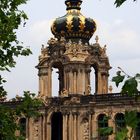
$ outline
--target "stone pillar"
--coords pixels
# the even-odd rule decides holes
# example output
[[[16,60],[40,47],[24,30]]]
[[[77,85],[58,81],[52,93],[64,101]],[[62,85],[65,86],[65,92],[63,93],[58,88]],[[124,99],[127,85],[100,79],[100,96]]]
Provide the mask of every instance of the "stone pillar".
[[[47,92],[48,94],[47,90],[48,86],[47,87],[48,76],[48,72],[47,67],[44,67],[39,69],[39,75],[38,73],[39,77],[39,92],[40,96],[47,96]]]
[[[91,91],[90,87],[91,89],[90,85],[91,87],[90,82],[90,72],[91,72],[90,68],[87,68],[85,71],[85,94],[88,95],[89,95]]]
[[[69,119],[69,140],[73,140],[73,127],[72,114],[70,112]]]
[[[77,140],[78,136],[77,134],[78,134],[77,121],[77,116],[78,116],[77,112],[73,112],[73,140]]]
[[[106,72],[102,72],[101,76],[103,77],[101,77],[102,81],[102,94],[104,94],[108,93],[108,74]]]
[[[94,127],[93,120],[93,116],[94,112],[93,111],[89,111],[91,112],[88,112],[89,118],[89,139],[92,139],[93,134],[93,130],[95,126]]]
[[[29,134],[28,137],[29,140],[33,140],[34,139],[33,134],[33,130],[34,132],[33,127],[33,119],[31,118],[29,118],[28,125]]]
[[[47,118],[46,129],[46,134],[47,132],[46,137],[47,135],[46,140],[51,140],[51,127],[50,116],[48,114]]]
[[[48,93],[47,92],[48,97],[52,97],[52,69],[51,66],[48,70],[48,78],[47,85],[48,85],[47,89]]]
[[[68,114],[67,113],[63,113],[63,140],[68,140]]]
[[[98,84],[96,85],[98,85],[97,90],[97,94],[102,94],[102,78],[101,73],[102,72],[98,71],[97,76],[98,80]]]
[[[115,124],[111,116],[111,119],[108,120],[108,126],[113,128],[114,131],[115,125]],[[113,134],[108,136],[110,137],[107,139],[111,140],[114,140],[115,139]]]
[[[43,135],[42,133],[43,137],[43,140],[46,140],[46,118],[44,113],[43,119],[43,123],[42,121],[43,125],[42,124],[43,130],[42,128],[43,131]]]
[[[73,71],[73,89],[74,89],[73,93],[76,94],[76,89],[77,85],[76,87],[77,83],[76,76],[76,71]]]
[[[93,140],[98,137],[98,122],[96,118],[96,116],[92,116],[92,136]]]

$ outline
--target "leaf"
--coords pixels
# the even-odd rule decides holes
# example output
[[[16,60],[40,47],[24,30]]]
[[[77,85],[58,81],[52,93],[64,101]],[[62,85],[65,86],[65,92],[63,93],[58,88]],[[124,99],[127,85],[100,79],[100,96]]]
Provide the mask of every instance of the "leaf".
[[[103,128],[99,128],[99,131],[100,135],[105,136],[111,135],[113,132],[113,128],[111,127],[105,127]]]
[[[137,112],[135,111],[126,111],[125,114],[125,119],[126,125],[134,129],[136,128],[139,122],[139,120],[137,118]]]
[[[123,82],[123,81],[125,77],[123,74],[122,76],[120,71],[119,70],[116,74],[118,75],[112,78],[113,83],[114,81],[117,87],[118,87],[121,82]]]
[[[121,131],[117,132],[115,138],[115,140],[127,140],[127,136],[128,130],[126,128],[122,128]]]
[[[125,81],[124,86],[123,84],[122,91],[120,92],[125,93],[126,93],[130,96],[136,95],[138,93],[138,89],[137,88],[138,84],[137,80],[133,77],[134,78],[131,78]]]

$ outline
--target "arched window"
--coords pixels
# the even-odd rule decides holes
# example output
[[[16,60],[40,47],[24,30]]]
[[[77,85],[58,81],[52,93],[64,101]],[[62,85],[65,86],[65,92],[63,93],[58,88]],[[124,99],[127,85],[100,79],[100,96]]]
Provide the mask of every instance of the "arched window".
[[[120,131],[124,126],[125,128],[125,123],[124,114],[122,113],[118,113],[117,115],[116,113],[115,120],[116,131]]]
[[[100,114],[98,117],[98,124],[99,136],[98,134],[99,138],[97,139],[102,140],[108,140],[108,136],[105,135],[102,130],[103,130],[103,129],[108,127],[108,117],[104,114]]]
[[[95,71],[93,67],[91,67],[90,78],[90,84],[91,90],[91,94],[94,94],[96,92],[95,89],[96,84],[95,75]]]
[[[56,96],[60,95],[64,88],[64,74],[63,67],[61,62],[55,62],[54,64],[53,62],[52,68],[53,72],[52,70],[52,96]]]
[[[26,136],[26,118],[22,118],[19,120],[20,130],[20,135],[24,136],[25,138]]]
[[[59,90],[59,80],[58,69],[54,68],[52,70],[52,96],[55,97],[53,96],[58,96]]]

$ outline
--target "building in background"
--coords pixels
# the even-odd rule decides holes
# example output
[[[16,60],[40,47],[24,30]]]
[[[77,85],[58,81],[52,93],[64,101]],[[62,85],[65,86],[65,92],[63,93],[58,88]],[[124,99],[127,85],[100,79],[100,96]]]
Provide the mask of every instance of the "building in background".
[[[136,110],[140,113],[140,103],[133,98],[119,93],[114,94],[111,87],[108,87],[108,81],[109,71],[111,68],[108,57],[106,53],[106,45],[102,47],[100,45],[98,36],[95,37],[95,43],[91,44],[88,42],[93,35],[96,30],[96,25],[95,21],[82,15],[80,11],[81,0],[66,0],[65,3],[67,7],[67,12],[64,16],[57,18],[53,23],[51,29],[54,36],[55,37],[48,40],[48,46],[42,45],[41,54],[39,57],[39,63],[37,67],[39,71],[38,75],[39,77],[39,91],[38,98],[43,99],[45,106],[39,111],[43,114],[38,119],[29,118],[27,121],[26,118],[22,118],[20,122],[24,130],[23,132],[26,136],[28,140],[114,140],[114,135],[106,136],[102,136],[99,131],[100,128],[113,127],[113,131],[115,132],[119,131],[119,127],[125,127],[124,118],[124,112],[127,110]],[[52,84],[52,69],[54,68],[58,70],[59,90],[58,97],[52,97],[52,87],[55,88]],[[140,140],[140,123],[136,131],[135,136],[135,140]],[[95,93],[91,93],[92,81],[93,80],[95,84]],[[95,75],[92,79],[91,75],[91,70],[94,69]],[[111,118],[109,120],[103,118],[107,118]]]

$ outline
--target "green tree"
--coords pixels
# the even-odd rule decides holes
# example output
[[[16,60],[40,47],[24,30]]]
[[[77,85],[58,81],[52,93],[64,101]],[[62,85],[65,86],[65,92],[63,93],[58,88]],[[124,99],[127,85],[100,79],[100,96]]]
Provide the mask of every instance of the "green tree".
[[[10,71],[10,68],[15,67],[16,63],[15,58],[21,56],[27,56],[32,53],[31,52],[29,48],[27,48],[23,47],[23,43],[17,39],[17,31],[21,25],[24,27],[26,23],[27,18],[28,19],[26,14],[21,10],[18,8],[23,4],[27,4],[25,3],[29,0],[0,0],[0,72],[5,71]],[[29,92],[24,92],[24,97],[17,98],[19,100],[18,104],[13,107],[10,106],[10,105],[3,102],[6,98],[7,93],[6,92],[2,84],[6,82],[6,81],[2,76],[1,74],[0,77],[0,139],[3,140],[22,140],[26,139],[22,136],[16,136],[15,133],[16,130],[20,130],[20,127],[16,120],[23,115],[27,118],[33,117],[37,117],[39,115],[38,110],[39,107],[42,106],[42,102],[39,99],[35,98],[35,94],[33,94]],[[17,99],[13,99],[13,104],[15,100],[16,101],[18,100]]]
[[[16,61],[15,62],[15,57],[17,57],[20,55],[27,56],[32,53],[31,52],[29,48],[24,48],[22,42],[18,40],[17,35],[16,33],[20,25],[25,25],[27,19],[28,19],[26,15],[23,11],[19,9],[19,6],[26,3],[28,1],[26,0],[0,0],[0,71],[10,71],[10,68],[15,67]],[[0,74],[0,97],[7,95],[3,87],[3,83],[6,82],[2,77]]]
[[[120,83],[124,82],[123,86],[122,87],[121,93],[124,94],[125,94],[131,97],[135,97],[135,99],[139,99],[139,96],[136,95],[139,95],[138,86],[139,81],[140,83],[140,73],[138,73],[134,76],[131,76],[127,74],[119,67],[118,66],[119,70],[116,74],[116,76],[112,78],[112,81],[115,82],[116,86],[118,87]],[[138,117],[137,116],[137,111],[135,110],[129,110],[131,111],[126,111],[125,114],[124,113],[126,127],[121,129],[121,131],[120,131],[115,134],[116,136],[116,140],[132,140],[134,135],[135,130],[138,125],[138,124],[140,121]]]

